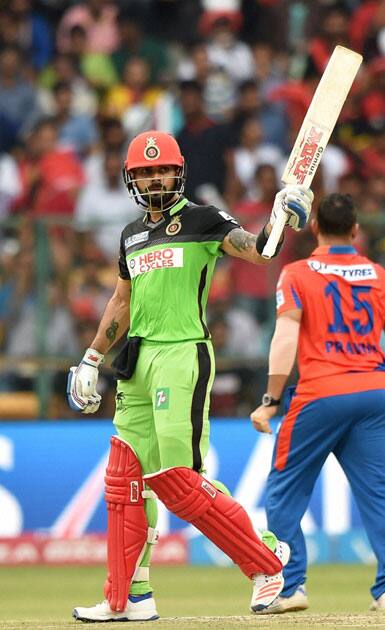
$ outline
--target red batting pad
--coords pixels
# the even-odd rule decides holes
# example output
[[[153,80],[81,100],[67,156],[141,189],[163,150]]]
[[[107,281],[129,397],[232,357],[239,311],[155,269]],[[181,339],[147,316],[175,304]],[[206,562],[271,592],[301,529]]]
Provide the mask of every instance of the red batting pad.
[[[107,534],[108,554],[108,574],[104,587],[104,592],[112,610],[121,612],[125,610],[131,583],[139,557],[147,540],[148,525],[144,509],[144,500],[142,494],[144,486],[140,464],[132,448],[118,437],[114,436],[110,439],[111,447],[105,479],[105,499],[107,504],[108,518]]]
[[[158,496],[170,511],[192,524],[204,534],[232,559],[249,578],[258,573],[272,575],[278,573],[282,568],[282,564],[275,554],[259,539],[246,512],[241,505],[232,498],[218,491],[209,481],[193,470],[186,467],[177,467],[149,475],[144,477],[147,484]]]

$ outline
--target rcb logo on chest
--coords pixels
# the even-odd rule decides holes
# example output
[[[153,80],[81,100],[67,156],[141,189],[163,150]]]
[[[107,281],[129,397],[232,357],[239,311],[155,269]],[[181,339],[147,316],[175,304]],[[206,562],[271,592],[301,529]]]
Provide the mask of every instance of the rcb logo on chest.
[[[180,219],[180,216],[176,215],[172,220],[166,228],[165,232],[168,236],[172,236],[176,234],[180,231],[182,227]]]

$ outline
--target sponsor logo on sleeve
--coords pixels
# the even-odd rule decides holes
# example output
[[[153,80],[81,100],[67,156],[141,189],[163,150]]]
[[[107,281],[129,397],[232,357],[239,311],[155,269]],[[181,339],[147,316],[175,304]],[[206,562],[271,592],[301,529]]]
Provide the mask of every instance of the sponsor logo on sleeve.
[[[282,290],[278,290],[276,293],[276,308],[278,309],[285,303],[284,294]]]
[[[335,275],[343,278],[349,282],[356,282],[368,279],[377,279],[377,274],[373,265],[369,264],[342,265],[334,264],[329,264],[315,260],[307,260],[308,264],[311,270],[324,275]]]
[[[148,240],[149,236],[149,231],[144,231],[137,234],[135,234],[125,239],[125,248],[126,250],[133,246],[137,244]]]
[[[281,286],[285,275],[286,275],[286,271],[284,268],[281,272],[281,273],[278,280],[277,287],[278,289]]]
[[[170,247],[154,251],[144,252],[129,259],[128,264],[129,271],[131,278],[153,271],[161,269],[183,267],[183,247],[173,248]]]
[[[220,215],[227,221],[231,222],[235,224],[238,224],[238,222],[229,214],[224,211],[220,210],[222,211],[219,211],[219,215]]]

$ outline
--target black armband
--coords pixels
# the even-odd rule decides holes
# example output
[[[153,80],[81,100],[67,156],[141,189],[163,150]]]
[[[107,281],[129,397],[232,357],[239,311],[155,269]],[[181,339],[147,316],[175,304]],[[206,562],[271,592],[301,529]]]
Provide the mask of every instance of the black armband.
[[[270,235],[267,235],[265,231],[266,225],[265,225],[259,234],[256,241],[256,248],[258,255],[262,255],[263,250],[268,240],[269,236]],[[277,256],[283,244],[284,240],[284,234],[283,232],[281,239],[277,245],[276,250],[273,256],[273,258]]]

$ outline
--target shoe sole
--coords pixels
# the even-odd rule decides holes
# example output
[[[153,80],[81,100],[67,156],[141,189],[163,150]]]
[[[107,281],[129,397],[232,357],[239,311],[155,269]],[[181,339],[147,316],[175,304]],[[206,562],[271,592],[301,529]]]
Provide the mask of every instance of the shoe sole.
[[[129,618],[115,619],[93,619],[85,618],[74,614],[72,615],[75,620],[75,621],[79,621],[83,623],[102,623],[121,622],[129,622]]]
[[[84,623],[100,623],[123,622],[137,622],[154,621],[159,619],[159,615],[153,615],[152,617],[136,619],[130,619],[126,617],[118,619],[111,618],[107,619],[90,619],[85,617],[81,617],[74,609],[72,616],[76,621],[80,621]]]
[[[300,605],[291,607],[279,610],[278,607],[276,610],[272,609],[266,609],[266,608],[261,611],[260,610],[260,614],[283,614],[287,613],[303,611],[308,609],[308,606]]]

